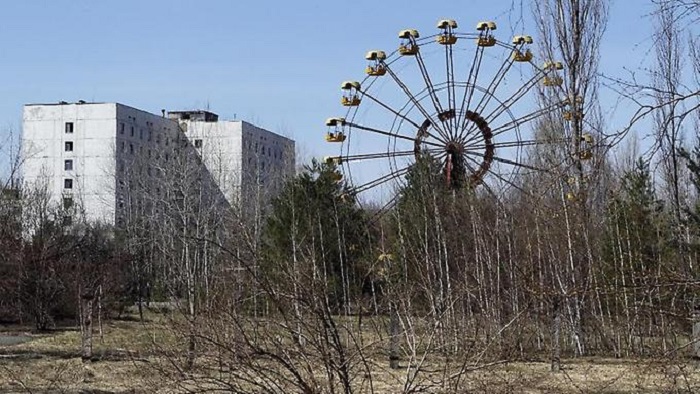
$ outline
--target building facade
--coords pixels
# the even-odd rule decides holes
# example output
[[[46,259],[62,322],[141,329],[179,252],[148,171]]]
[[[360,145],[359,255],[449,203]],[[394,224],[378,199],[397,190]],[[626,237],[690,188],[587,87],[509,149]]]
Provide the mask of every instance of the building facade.
[[[214,178],[217,185],[231,205],[235,205],[249,202],[240,200],[261,199],[265,202],[278,191],[283,179],[294,173],[295,163],[295,144],[292,140],[243,121],[220,121],[217,115],[207,111],[174,111],[168,113],[168,117],[179,124],[180,128],[197,151]]]
[[[210,193],[219,193],[229,206],[236,206],[262,189],[266,198],[277,190],[286,176],[294,173],[294,141],[241,121],[219,121],[217,115],[207,111],[179,111],[158,115],[117,103],[61,103],[55,104],[30,104],[24,106],[22,144],[24,185],[31,188],[45,188],[55,203],[65,208],[79,207],[79,211],[88,220],[117,224],[137,198],[134,191],[155,196],[167,194],[167,185],[158,182],[166,171],[182,161],[182,157],[192,157],[198,179],[205,178],[204,184]]]

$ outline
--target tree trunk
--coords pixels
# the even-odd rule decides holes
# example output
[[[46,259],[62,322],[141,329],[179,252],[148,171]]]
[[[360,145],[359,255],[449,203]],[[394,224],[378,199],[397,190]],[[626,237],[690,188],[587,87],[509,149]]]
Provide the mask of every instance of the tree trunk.
[[[555,297],[552,308],[552,335],[551,371],[554,372],[559,372],[561,369],[561,351],[560,342],[561,322],[560,297]]]
[[[700,305],[694,305],[693,322],[692,336],[693,344],[693,351],[694,349],[693,357],[700,360]]]
[[[399,319],[398,310],[397,306],[395,302],[390,302],[389,311],[390,316],[389,329],[389,356],[390,368],[395,369],[399,369]]]
[[[92,322],[94,299],[94,292],[87,292],[86,294],[82,294],[80,298],[82,304],[81,309],[82,314],[81,321],[81,357],[83,362],[90,361],[93,355],[92,350],[93,329]]]

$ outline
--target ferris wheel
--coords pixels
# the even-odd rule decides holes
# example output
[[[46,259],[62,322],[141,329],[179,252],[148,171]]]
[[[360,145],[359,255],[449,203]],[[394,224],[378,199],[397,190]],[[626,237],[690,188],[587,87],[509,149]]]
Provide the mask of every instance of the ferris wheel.
[[[369,195],[383,188],[393,195],[387,206],[397,198],[396,186],[400,185],[414,163],[422,157],[430,156],[439,164],[442,177],[450,190],[481,187],[494,195],[519,185],[515,175],[525,172],[547,171],[558,164],[543,166],[541,161],[529,160],[527,153],[540,145],[562,144],[574,148],[577,161],[591,159],[592,136],[588,135],[571,135],[567,126],[556,136],[539,134],[535,126],[542,116],[554,113],[565,121],[577,121],[582,117],[581,100],[575,97],[566,97],[562,88],[564,71],[562,63],[548,60],[536,64],[530,47],[534,40],[528,35],[517,35],[508,42],[499,41],[494,34],[497,28],[494,22],[479,22],[474,32],[461,33],[455,20],[447,19],[438,21],[436,34],[422,36],[415,28],[399,31],[399,47],[391,53],[375,49],[366,53],[366,77],[360,81],[346,81],[341,84],[341,103],[346,109],[344,116],[329,118],[326,122],[328,129],[325,138],[327,142],[339,145],[339,154],[323,159],[328,163],[338,165],[337,180],[348,179],[356,196]],[[550,99],[542,102],[529,94],[540,89],[548,89]]]

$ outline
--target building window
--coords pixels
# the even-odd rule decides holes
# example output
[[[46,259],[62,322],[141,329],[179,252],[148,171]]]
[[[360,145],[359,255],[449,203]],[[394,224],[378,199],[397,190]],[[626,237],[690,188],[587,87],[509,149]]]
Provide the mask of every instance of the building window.
[[[151,141],[152,139],[152,132],[150,129],[148,132],[148,141]]]
[[[139,139],[141,139],[142,141],[143,137],[143,130],[141,129],[139,129]]]
[[[73,189],[73,180],[68,178],[66,179],[64,179],[64,189]]]
[[[135,133],[135,131],[134,126],[131,126],[130,129],[130,136],[133,137],[134,137]]]
[[[73,205],[73,198],[69,197],[65,197],[64,199],[63,197],[63,208],[66,209],[70,209]]]
[[[198,149],[202,148],[203,141],[201,140],[203,139],[195,139],[195,147]]]
[[[74,131],[74,123],[72,122],[66,122],[65,125],[65,133],[68,134],[72,134]]]
[[[129,146],[129,153],[132,154],[134,153],[134,148],[133,144],[130,143]]]
[[[265,146],[262,146],[261,149],[262,156],[263,155],[265,154]]]
[[[73,160],[71,159],[66,159],[68,160],[64,160],[64,170],[67,171],[72,171],[73,169]]]
[[[73,142],[71,141],[66,141],[64,145],[64,150],[67,152],[72,152],[73,150]]]
[[[123,135],[125,131],[125,125],[122,121],[122,123],[120,123],[120,134],[122,134]]]

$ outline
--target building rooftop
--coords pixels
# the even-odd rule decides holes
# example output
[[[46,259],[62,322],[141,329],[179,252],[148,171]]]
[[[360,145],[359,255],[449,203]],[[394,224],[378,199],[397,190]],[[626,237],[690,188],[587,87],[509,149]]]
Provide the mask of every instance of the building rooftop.
[[[33,103],[25,104],[25,106],[42,106],[61,105],[73,105],[94,104],[107,104],[109,103],[101,102],[88,102],[84,100],[79,100],[79,101],[72,103],[64,101],[62,101],[51,103]]]
[[[189,120],[211,122],[218,122],[218,115],[212,112],[204,110],[186,110],[184,111],[169,111],[167,115],[169,119],[174,120]]]

